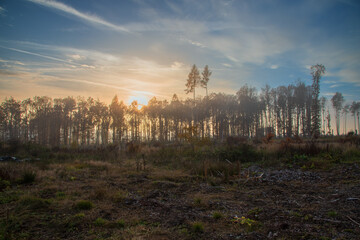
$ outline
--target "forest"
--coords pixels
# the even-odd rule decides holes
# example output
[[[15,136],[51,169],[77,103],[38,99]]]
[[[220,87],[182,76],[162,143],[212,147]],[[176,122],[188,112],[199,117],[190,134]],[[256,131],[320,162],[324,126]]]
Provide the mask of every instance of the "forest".
[[[314,83],[310,86],[299,80],[295,83],[274,88],[267,85],[258,92],[256,88],[246,85],[242,86],[235,94],[212,93],[203,97],[196,97],[195,92],[196,87],[206,88],[212,74],[207,65],[200,76],[199,70],[193,65],[186,83],[186,93],[193,93],[193,97],[181,101],[175,93],[171,100],[159,100],[154,96],[146,106],[140,106],[136,100],[128,106],[115,95],[109,106],[98,99],[79,97],[53,98],[46,96],[37,96],[20,101],[11,97],[4,100],[0,106],[0,135],[2,141],[18,139],[23,142],[29,141],[43,145],[52,146],[106,145],[110,143],[114,144],[132,141],[141,142],[174,142],[183,140],[186,135],[201,139],[211,139],[223,142],[227,137],[232,136],[251,138],[261,138],[270,133],[280,137],[292,137],[296,136],[307,137],[347,134],[347,129],[352,129],[352,133],[359,133],[360,102],[353,101],[351,105],[346,104],[343,96],[339,91],[330,99],[319,97],[320,80],[325,70],[324,65],[313,65],[311,75]],[[353,116],[354,127],[346,126],[347,118]],[[336,126],[331,126],[331,118],[336,118]],[[343,118],[344,125],[340,133],[340,123]]]
[[[267,84],[260,92],[253,87],[244,84],[235,94],[208,93],[207,85],[212,71],[206,66],[202,72],[193,64],[185,83],[185,92],[193,96],[182,101],[175,93],[171,100],[158,100],[155,96],[144,107],[134,101],[128,106],[116,95],[109,106],[98,99],[79,97],[52,98],[45,96],[38,96],[20,101],[11,97],[4,100],[0,107],[0,240],[26,239],[190,239],[356,239],[360,233],[359,203],[360,197],[360,152],[359,123],[360,101],[347,105],[341,93],[337,92],[328,100],[320,95],[320,80],[326,69],[323,65],[315,65],[310,69],[313,82],[310,87],[301,81],[289,85],[272,88]],[[205,97],[196,96],[195,90],[200,87],[207,89]],[[346,117],[353,117],[354,126],[346,126]],[[335,118],[336,126],[332,126],[331,118]]]

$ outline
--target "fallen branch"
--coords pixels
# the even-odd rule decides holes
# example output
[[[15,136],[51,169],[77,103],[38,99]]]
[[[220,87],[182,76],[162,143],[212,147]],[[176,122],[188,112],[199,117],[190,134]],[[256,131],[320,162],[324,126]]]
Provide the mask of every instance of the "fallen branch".
[[[354,220],[349,216],[347,216],[348,219],[352,221],[352,222],[356,224],[360,227],[360,224]]]
[[[342,222],[337,220],[327,219],[319,218],[315,217],[314,220],[323,221],[325,221],[335,223],[340,223]]]

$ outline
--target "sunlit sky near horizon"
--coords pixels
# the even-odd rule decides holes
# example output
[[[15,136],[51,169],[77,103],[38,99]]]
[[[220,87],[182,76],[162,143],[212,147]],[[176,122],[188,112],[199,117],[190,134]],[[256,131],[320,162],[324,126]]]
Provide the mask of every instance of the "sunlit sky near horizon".
[[[185,82],[192,65],[196,64],[200,70],[207,64],[213,73],[209,83],[209,92],[222,92],[233,94],[245,84],[255,87],[259,90],[267,84],[273,87],[294,83],[299,79],[310,85],[311,79],[309,66],[319,63],[325,65],[327,71],[321,82],[321,94],[330,99],[336,91],[341,91],[347,101],[360,101],[360,1],[342,0],[306,0],[302,1],[272,0],[173,0],[125,0],[121,1],[113,0],[0,0],[0,91],[1,99],[12,96],[20,100],[29,97],[46,95],[51,97],[80,96],[91,96],[109,103],[116,93],[120,99],[124,100],[156,97],[170,99],[174,93],[185,99]],[[205,96],[205,90],[199,89],[197,93]]]

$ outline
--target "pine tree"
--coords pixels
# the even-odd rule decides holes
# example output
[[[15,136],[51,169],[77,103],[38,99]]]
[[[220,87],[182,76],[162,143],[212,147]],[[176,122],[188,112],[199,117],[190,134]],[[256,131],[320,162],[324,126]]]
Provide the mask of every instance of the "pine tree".
[[[312,95],[311,116],[311,120],[312,124],[311,129],[311,134],[313,138],[318,138],[320,135],[320,103],[319,99],[320,87],[320,81],[321,77],[325,72],[325,68],[322,64],[318,64],[311,67],[311,72],[313,80],[312,89]]]

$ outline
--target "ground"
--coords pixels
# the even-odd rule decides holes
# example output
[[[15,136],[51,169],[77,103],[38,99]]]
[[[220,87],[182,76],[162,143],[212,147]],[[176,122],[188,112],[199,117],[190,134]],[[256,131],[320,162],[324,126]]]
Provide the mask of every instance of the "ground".
[[[357,162],[338,164],[326,169],[319,169],[310,167],[267,167],[250,164],[242,167],[239,175],[227,178],[196,175],[182,169],[169,169],[149,164],[145,168],[136,172],[136,167],[131,160],[112,162],[79,160],[43,164],[39,162],[1,163],[0,167],[3,173],[13,174],[22,173],[13,181],[2,180],[2,189],[0,193],[0,239],[357,239],[360,234],[360,168]],[[31,176],[28,180],[24,177],[24,173]]]

